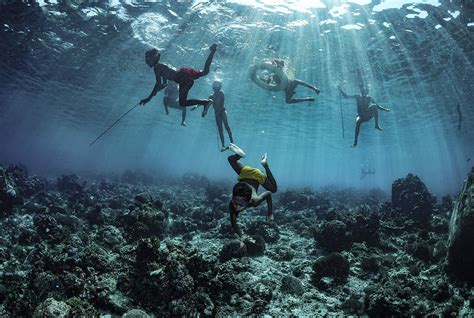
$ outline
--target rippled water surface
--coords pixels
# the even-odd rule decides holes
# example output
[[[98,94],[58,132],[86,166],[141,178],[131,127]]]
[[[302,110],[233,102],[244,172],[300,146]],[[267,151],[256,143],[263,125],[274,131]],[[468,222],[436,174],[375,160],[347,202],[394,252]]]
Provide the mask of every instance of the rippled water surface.
[[[375,1],[231,0],[227,1],[37,1],[22,5],[17,1],[2,1],[0,7],[0,162],[25,162],[33,171],[43,174],[55,174],[65,171],[100,173],[119,172],[126,168],[137,168],[174,175],[193,172],[221,179],[234,177],[224,154],[219,152],[213,110],[202,120],[200,111],[188,112],[187,127],[180,127],[180,112],[172,109],[167,117],[162,106],[162,91],[146,107],[137,108],[91,148],[88,144],[111,123],[150,92],[154,84],[154,73],[144,64],[144,52],[152,46],[162,50],[162,61],[176,67],[187,66],[202,68],[212,42],[219,45],[209,75],[197,81],[191,91],[190,97],[206,98],[212,91],[212,82],[217,79],[223,82],[229,120],[236,142],[249,153],[246,163],[257,164],[260,154],[267,152],[275,175],[282,186],[316,186],[329,184],[389,188],[392,181],[411,172],[418,174],[435,193],[455,192],[472,164],[474,129],[473,83],[474,37],[474,3],[470,1]],[[256,62],[270,58],[281,58],[288,62],[296,77],[319,87],[322,91],[314,103],[286,104],[283,92],[267,92],[250,81],[248,69]],[[357,93],[360,79],[370,85],[370,96],[393,111],[379,114],[383,132],[375,130],[373,120],[362,125],[358,148],[351,148],[354,134],[355,101],[341,99],[336,87],[340,83],[348,93]],[[377,173],[360,180],[361,166],[373,168]],[[298,87],[297,96],[306,96],[313,92]],[[462,119],[459,127],[458,103]]]

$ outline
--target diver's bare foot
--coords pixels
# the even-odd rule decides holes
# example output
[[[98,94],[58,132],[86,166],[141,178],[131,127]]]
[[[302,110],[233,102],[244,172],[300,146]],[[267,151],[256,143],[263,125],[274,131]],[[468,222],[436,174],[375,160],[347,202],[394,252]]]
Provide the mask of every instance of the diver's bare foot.
[[[264,166],[264,167],[268,165],[267,160],[268,158],[267,153],[265,153],[262,155],[261,162],[262,166]]]
[[[204,118],[207,114],[208,110],[212,102],[212,100],[209,100],[207,104],[205,105],[201,115]]]
[[[355,148],[357,145],[357,143],[355,143],[350,147]]]
[[[186,126],[186,122],[184,120],[181,124],[182,126]]]
[[[223,152],[229,149],[229,147],[227,146],[223,146],[220,151]]]
[[[232,143],[230,143],[228,147],[230,151],[231,150],[232,151],[238,155],[242,158],[244,158],[246,156],[245,152],[236,145]]]
[[[211,52],[215,52],[217,48],[217,44],[215,43],[211,45],[209,49],[210,49]]]
[[[375,129],[382,131],[384,130],[379,126],[375,126]]]

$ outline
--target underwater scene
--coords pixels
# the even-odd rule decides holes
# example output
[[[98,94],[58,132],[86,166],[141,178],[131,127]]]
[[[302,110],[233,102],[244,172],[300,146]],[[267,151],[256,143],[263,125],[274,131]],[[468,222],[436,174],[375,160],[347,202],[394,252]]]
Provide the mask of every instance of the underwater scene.
[[[0,317],[474,317],[474,160],[474,0],[132,0],[84,1],[78,0],[4,1],[0,1]]]

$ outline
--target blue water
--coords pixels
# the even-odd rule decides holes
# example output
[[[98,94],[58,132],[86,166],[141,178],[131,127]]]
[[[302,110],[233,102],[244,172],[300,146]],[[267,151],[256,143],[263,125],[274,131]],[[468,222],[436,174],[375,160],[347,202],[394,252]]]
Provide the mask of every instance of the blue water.
[[[149,94],[154,84],[154,73],[144,62],[144,52],[152,46],[162,50],[162,62],[175,66],[189,66],[202,69],[212,43],[219,44],[209,75],[196,81],[189,95],[193,98],[207,98],[212,92],[211,83],[217,79],[222,81],[229,121],[236,143],[249,154],[244,163],[258,165],[261,154],[268,153],[270,166],[281,188],[331,185],[364,188],[378,187],[389,191],[392,181],[410,172],[419,175],[433,194],[457,193],[474,159],[474,107],[473,103],[474,53],[474,5],[468,1],[304,1],[234,0],[225,2],[211,1],[160,1],[153,3],[138,1],[107,1],[89,4],[74,0],[64,4],[41,1],[29,5],[4,0],[0,6],[0,163],[24,163],[32,172],[47,176],[70,172],[101,175],[120,173],[126,169],[140,169],[158,176],[177,177],[189,172],[205,175],[210,179],[229,180],[236,178],[218,144],[213,109],[203,120],[199,111],[188,111],[187,127],[180,127],[181,112],[173,109],[167,117],[162,104],[162,91],[145,107],[137,108],[92,147],[89,143],[127,110]],[[320,88],[321,93],[313,103],[286,104],[283,92],[271,92],[258,87],[249,78],[248,69],[257,59],[284,58],[293,68],[296,77]],[[380,112],[380,124],[385,131],[375,131],[373,120],[363,124],[357,148],[350,148],[354,135],[356,105],[354,100],[341,100],[336,86],[340,83],[349,94],[358,93],[358,71],[370,86],[370,95],[382,105],[391,109],[389,113]],[[360,180],[361,167],[372,167],[376,173]],[[313,96],[314,92],[298,87],[296,96]],[[458,102],[462,113],[461,127],[458,131]]]

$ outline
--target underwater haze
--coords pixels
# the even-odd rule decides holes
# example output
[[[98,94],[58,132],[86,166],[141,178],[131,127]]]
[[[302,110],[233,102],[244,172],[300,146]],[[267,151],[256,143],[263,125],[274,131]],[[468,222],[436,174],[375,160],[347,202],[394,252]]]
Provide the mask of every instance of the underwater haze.
[[[0,317],[99,317],[103,318],[224,317],[474,317],[474,0],[240,0],[84,1],[78,0],[0,1]],[[225,124],[220,81],[233,140],[224,129],[224,142],[219,141],[219,122]],[[187,107],[184,126],[180,104],[196,99],[208,107],[213,100],[210,109]],[[180,92],[171,93],[172,81],[178,82]],[[177,104],[168,114],[164,102]],[[191,86],[187,101],[182,93]],[[167,88],[159,79],[167,77]]]
[[[364,0],[342,1],[269,0],[189,1],[2,1],[0,7],[0,163],[24,163],[33,173],[48,176],[70,173],[99,175],[118,174],[127,169],[138,169],[171,179],[189,172],[203,175],[212,180],[230,180],[236,178],[227,161],[227,152],[221,153],[213,111],[201,119],[201,110],[187,112],[186,127],[180,125],[181,111],[171,109],[168,116],[164,112],[162,91],[145,106],[136,108],[93,145],[88,145],[115,120],[149,94],[155,83],[153,71],[144,63],[144,52],[152,47],[161,50],[161,62],[177,67],[186,66],[202,69],[212,43],[219,44],[208,75],[196,81],[189,94],[189,98],[207,98],[212,92],[212,82],[221,80],[229,122],[235,141],[248,154],[245,163],[256,165],[265,151],[280,187],[318,187],[328,185],[389,190],[393,181],[410,173],[418,175],[432,192],[438,194],[457,193],[472,163],[474,139],[474,4],[471,0],[377,1]],[[299,86],[295,96],[315,96],[315,102],[286,104],[284,93],[267,91],[256,85],[249,77],[249,68],[260,60],[281,58],[292,68],[295,77],[322,89],[319,95]],[[362,126],[357,147],[353,148],[356,107],[355,100],[341,98],[337,85],[341,85],[348,94],[359,93],[359,81],[366,83],[375,101],[392,111],[379,113],[382,131],[375,130],[373,119]],[[365,166],[376,171],[361,180],[361,170]]]

